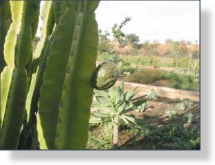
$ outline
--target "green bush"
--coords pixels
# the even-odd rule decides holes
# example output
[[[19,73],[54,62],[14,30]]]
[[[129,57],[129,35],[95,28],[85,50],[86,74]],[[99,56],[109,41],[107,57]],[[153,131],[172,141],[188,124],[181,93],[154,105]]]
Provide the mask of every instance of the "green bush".
[[[152,99],[156,100],[159,96],[160,97],[154,90],[155,89],[150,89],[147,93],[145,97],[145,98]]]
[[[128,77],[127,76],[125,80],[129,82],[132,82],[144,84],[148,84],[152,83],[157,80],[161,80],[163,78],[163,74],[162,71],[156,70],[152,70],[142,69],[140,70],[135,72],[129,76]]]
[[[120,59],[119,55],[115,54],[103,53],[104,54],[99,54],[97,57],[97,61],[103,62],[104,61],[111,61],[115,63],[117,63],[121,61],[121,57]]]
[[[177,77],[180,77],[177,79],[177,83],[171,86],[172,88],[181,89],[188,90],[199,91],[199,78],[190,76],[189,76],[182,75]]]
[[[106,57],[105,61],[111,61],[115,63],[119,63],[121,60],[119,56],[120,55],[110,55]]]
[[[176,102],[176,107],[181,110],[185,110],[185,109],[190,107],[194,105],[193,101],[187,98],[186,98],[182,100],[178,100],[177,104]]]
[[[171,120],[175,120],[179,118],[179,114],[174,110],[166,110],[165,112],[169,119]]]
[[[199,128],[193,128],[187,129],[180,125],[167,125],[162,127],[158,127],[154,125],[152,125],[143,131],[143,133],[147,141],[147,149],[167,149],[182,150],[199,149],[200,137],[199,139],[200,134],[199,132]]]
[[[127,72],[133,73],[139,69],[137,67],[133,67],[129,66],[125,65],[127,66],[121,66],[120,68],[121,72],[124,72],[122,73]]]
[[[159,70],[141,69],[142,70],[135,69],[137,70],[134,70],[133,74],[130,75],[126,77],[125,81],[130,82],[132,82],[144,84],[151,84],[158,80],[168,80],[175,81],[175,83],[169,85],[168,87],[178,89],[191,90],[195,91],[199,91],[199,77],[194,77],[190,75],[185,75],[179,74],[172,72],[167,72]]]
[[[192,113],[190,112],[185,113],[182,117],[182,121],[184,121],[186,123],[192,123],[194,121],[194,117]]]
[[[88,135],[88,141],[86,145],[86,149],[93,150],[109,149],[113,148],[112,147],[111,142],[110,144],[111,138],[109,137],[105,137],[101,134],[96,136],[92,133],[94,132],[89,132]]]

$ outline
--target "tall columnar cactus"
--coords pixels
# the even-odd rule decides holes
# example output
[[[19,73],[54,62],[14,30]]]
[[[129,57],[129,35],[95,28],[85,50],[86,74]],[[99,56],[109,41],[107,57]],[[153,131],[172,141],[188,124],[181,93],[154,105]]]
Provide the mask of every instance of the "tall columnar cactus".
[[[36,128],[36,118],[35,113],[39,112],[38,111],[38,103],[40,94],[39,91],[40,88],[42,83],[42,77],[45,69],[45,65],[47,57],[49,54],[50,41],[55,24],[54,15],[54,5],[52,1],[45,1],[43,7],[41,14],[41,17],[43,21],[43,25],[41,29],[41,38],[37,45],[36,49],[33,55],[32,73],[31,78],[31,82],[30,84],[26,102],[26,123],[24,124],[24,128],[21,135],[19,147],[21,149],[25,149],[30,148],[34,149],[38,148],[37,144],[36,135],[37,137]]]
[[[0,147],[8,149],[15,149],[18,144],[19,135],[21,130],[25,108],[25,103],[27,94],[29,77],[28,76],[28,72],[25,68],[29,62],[31,58],[32,52],[32,38],[34,38],[35,30],[34,23],[39,7],[40,1],[10,1],[10,7],[12,15],[12,24],[11,24],[5,39],[4,48],[4,59],[6,62],[6,66],[3,71],[1,75],[1,130],[1,134]]]
[[[95,63],[97,55],[97,49],[96,47],[98,42],[97,29],[97,25],[94,12],[100,2],[96,1],[70,1],[65,5],[67,5],[64,12],[60,18],[54,32],[50,48],[50,54],[46,63],[47,67],[44,73],[43,82],[40,93],[38,121],[37,130],[38,128],[38,136],[41,149],[83,149],[87,140],[88,124],[90,113],[90,107],[92,100],[93,89],[90,82],[92,73],[95,69]]]
[[[88,127],[93,91],[91,84],[91,77],[95,69],[96,65],[98,36],[97,31],[98,27],[95,18],[95,11],[100,1],[48,1],[44,2],[44,7],[41,16],[43,20],[42,36],[38,44],[34,53],[32,53],[32,42],[37,30],[39,15],[39,0],[33,1],[11,1],[8,3],[12,16],[12,22],[6,36],[4,46],[4,58],[6,65],[1,75],[1,135],[0,148],[5,149],[12,149],[21,148],[30,149],[32,144],[26,146],[26,140],[30,138],[30,143],[33,143],[31,138],[38,136],[39,145],[40,149],[84,149],[87,139]]]

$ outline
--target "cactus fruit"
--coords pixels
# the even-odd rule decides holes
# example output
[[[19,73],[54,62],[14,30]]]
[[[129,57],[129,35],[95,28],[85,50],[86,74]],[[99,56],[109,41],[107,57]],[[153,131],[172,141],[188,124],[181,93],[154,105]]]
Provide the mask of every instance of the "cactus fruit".
[[[110,61],[106,61],[98,65],[92,76],[91,81],[92,86],[96,89],[99,90],[104,90],[109,88],[113,86],[117,80],[119,76],[119,71],[117,67],[117,65]]]

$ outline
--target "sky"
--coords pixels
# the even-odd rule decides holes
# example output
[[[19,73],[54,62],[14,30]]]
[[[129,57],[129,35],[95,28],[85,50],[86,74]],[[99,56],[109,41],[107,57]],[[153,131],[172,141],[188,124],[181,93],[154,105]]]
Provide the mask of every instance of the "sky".
[[[119,24],[127,17],[131,17],[131,21],[127,22],[129,23],[123,27],[122,30],[125,34],[129,34],[133,33],[139,36],[140,42],[141,44],[147,40],[151,42],[155,40],[159,41],[161,43],[165,42],[166,39],[172,39],[175,41],[185,40],[194,43],[199,42],[199,13],[200,15],[199,6],[199,1],[100,1],[99,5],[95,12],[96,14],[96,19],[98,23],[98,28],[103,31],[107,30],[110,34],[112,27],[115,23]]]

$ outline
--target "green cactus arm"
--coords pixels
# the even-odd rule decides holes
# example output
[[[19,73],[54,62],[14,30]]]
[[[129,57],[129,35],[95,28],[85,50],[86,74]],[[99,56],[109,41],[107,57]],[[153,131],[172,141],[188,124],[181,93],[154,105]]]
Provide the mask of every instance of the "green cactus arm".
[[[37,0],[30,3],[24,3],[23,6],[23,11],[20,12],[26,13],[30,13],[28,14],[23,14],[22,18],[22,22],[20,32],[17,37],[18,42],[17,47],[18,45],[18,51],[16,51],[15,58],[15,62],[16,66],[21,67],[25,67],[29,60],[32,52],[32,30],[32,25],[38,13],[38,11],[40,7],[39,5],[40,1]],[[30,46],[27,46],[28,45]]]
[[[6,66],[6,61],[5,63],[3,49],[6,35],[11,23],[11,16],[10,5],[9,1],[5,1],[5,0],[1,2],[0,9],[0,72],[2,72],[4,67]]]
[[[60,1],[55,1],[54,4],[54,16],[56,24],[58,25],[59,20],[60,18],[64,13],[66,9],[69,5],[69,2],[68,2],[64,0]]]
[[[27,93],[28,81],[27,72],[25,67],[31,55],[32,39],[32,31],[31,29],[32,23],[36,15],[40,1],[25,1],[27,2],[19,1],[10,1],[12,16],[12,23],[8,32],[5,42],[4,51],[5,59],[7,63],[7,67],[2,74],[7,78],[5,79],[1,78],[1,83],[5,88],[3,89],[4,93],[1,93],[1,102],[6,100],[5,106],[3,110],[4,111],[4,115],[2,127],[1,142],[1,148],[10,149],[14,149],[18,146],[18,141],[23,119],[25,107],[25,102]],[[11,85],[5,85],[6,83]]]
[[[95,68],[95,63],[97,55],[97,50],[96,48],[98,40],[97,31],[97,23],[95,19],[94,11],[86,11],[88,5],[92,5],[92,3],[86,1],[84,2],[70,1],[70,5],[60,19],[58,25],[55,30],[53,39],[50,50],[50,55],[47,60],[47,68],[44,73],[43,82],[41,89],[41,95],[39,105],[38,123],[37,127],[39,140],[41,149],[78,149],[76,148],[83,149],[87,139],[88,125],[90,113],[90,107],[92,100],[93,89],[90,84],[91,76]],[[67,44],[61,45],[62,41]]]
[[[21,127],[23,119],[25,106],[25,102],[27,91],[27,82],[28,82],[26,70],[24,69],[15,68],[14,71],[11,85],[9,94],[8,95],[8,99],[6,109],[2,126],[2,130],[1,139],[0,143],[1,149],[16,149],[18,145],[19,135],[20,135]],[[20,96],[24,96],[25,97],[20,97]]]
[[[36,15],[31,27],[32,29],[32,42],[34,39],[37,31],[39,19],[40,10],[37,10]],[[33,59],[33,55],[32,55],[31,55],[29,60],[28,61],[28,62],[25,68],[26,68],[29,79],[29,81],[31,80],[32,68]],[[33,49],[31,52],[31,54],[33,53]]]
[[[65,1],[61,1],[60,8],[60,16],[62,16],[66,10],[66,9],[68,6],[70,2],[71,1],[67,1],[63,0]]]
[[[54,149],[54,140],[56,129],[56,125],[58,113],[58,106],[60,99],[61,91],[64,77],[66,70],[65,66],[68,60],[68,56],[70,49],[70,45],[72,38],[73,30],[74,18],[64,18],[64,23],[59,23],[53,34],[53,40],[50,46],[57,49],[57,53],[61,52],[60,55],[55,53],[50,55],[47,60],[47,67],[43,77],[43,83],[40,91],[41,95],[39,105],[39,111],[37,128],[38,130],[38,137],[40,144],[40,149]],[[75,17],[75,11],[70,12],[70,16]],[[63,41],[68,44],[62,44],[62,40]],[[77,7],[77,2],[73,1],[76,5]],[[57,34],[54,33],[59,29]],[[50,103],[49,100],[53,100]],[[60,20],[61,22],[62,16]],[[70,26],[69,28],[68,23]],[[64,31],[64,33],[61,32]]]
[[[39,91],[42,83],[42,79],[44,71],[46,67],[46,60],[49,55],[50,43],[52,40],[52,33],[55,27],[55,24],[53,12],[53,2],[51,1],[45,1],[44,4],[42,11],[42,15],[43,25],[41,28],[41,32],[42,36],[40,40],[37,45],[36,49],[34,53],[34,57],[32,69],[32,74],[30,86],[27,97],[26,103],[27,123],[28,123],[26,129],[24,130],[26,135],[22,141],[22,148],[32,148],[34,149],[38,147],[37,135],[36,124],[36,115],[38,111],[38,103],[40,94]],[[28,136],[30,131],[32,136]]]
[[[0,10],[0,73],[1,73],[6,65],[6,63],[4,59],[4,44],[6,35],[10,25],[12,21],[11,20],[11,16],[10,5],[9,1],[1,1]],[[2,120],[4,115],[4,111],[5,103],[6,99],[4,96],[4,102],[1,103],[0,116],[0,133],[1,135],[1,130]],[[2,78],[10,79],[11,75],[6,76],[8,77],[2,76]],[[2,88],[2,84],[1,86],[1,93],[3,92],[2,90],[5,89],[9,89],[9,86],[5,88]],[[7,70],[8,74],[12,73],[12,71]],[[7,81],[9,80],[4,80]],[[7,85],[6,83],[5,85]]]
[[[36,49],[34,53],[34,57],[32,71],[31,83],[29,89],[29,90],[26,102],[27,120],[27,122],[29,122],[31,117],[33,117],[35,112],[37,111],[37,103],[39,99],[39,89],[41,85],[41,81],[45,67],[45,65],[46,59],[49,54],[50,53],[46,53],[46,51],[50,42],[50,38],[54,27],[53,14],[53,2],[51,1],[46,1],[43,6],[42,13],[43,25],[41,31],[42,37],[38,43]]]
[[[96,49],[98,41],[97,34],[97,23],[95,20],[95,16],[94,11],[98,5],[98,2],[87,2],[85,1],[82,5],[86,6],[86,12],[78,12],[78,17],[75,31],[77,32],[77,40],[76,38],[77,46],[77,51],[72,62],[68,61],[67,70],[74,62],[74,66],[71,71],[71,74],[67,74],[63,83],[65,89],[68,85],[68,90],[63,90],[61,97],[61,103],[63,106],[59,110],[57,129],[55,143],[55,147],[58,149],[84,149],[87,140],[88,126],[90,114],[90,108],[92,100],[93,89],[90,84],[91,75],[95,69],[95,63],[97,55],[97,49]],[[73,41],[74,42],[76,36],[74,36]],[[76,30],[80,27],[80,31]],[[66,80],[68,76],[69,81]]]
[[[58,23],[60,16],[60,11],[61,3],[63,3],[59,1],[55,1],[54,4],[54,16],[56,24],[58,24]]]
[[[1,75],[1,128],[3,122],[6,106],[9,90],[10,86],[10,82],[12,78],[12,74],[14,66],[14,50],[16,42],[16,33],[18,33],[18,30],[16,29],[19,29],[21,17],[18,13],[20,10],[21,12],[21,7],[22,3],[18,3],[15,7],[15,5],[11,6],[11,10],[16,11],[16,15],[14,15],[12,16],[13,22],[11,25],[11,27],[9,28],[7,36],[5,38],[4,54],[6,63],[7,63],[8,67],[4,69]],[[3,5],[2,7],[4,7]]]
[[[17,35],[19,32],[21,24],[21,11],[23,3],[24,2],[12,2],[12,1],[10,2],[11,6],[11,11],[13,12],[12,17],[13,22],[12,23],[8,31],[7,35],[5,39],[4,53],[4,57],[7,64],[10,68],[14,68],[14,64],[15,52],[14,50],[16,45],[17,39]]]
[[[4,117],[6,105],[7,99],[7,94],[9,90],[10,86],[10,82],[12,78],[12,69],[9,67],[5,67],[1,75],[1,123],[0,128],[2,128],[2,124]]]

